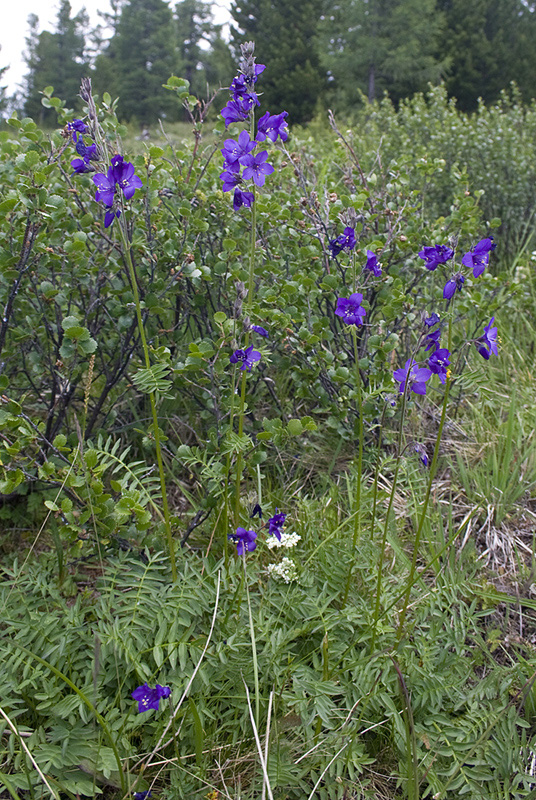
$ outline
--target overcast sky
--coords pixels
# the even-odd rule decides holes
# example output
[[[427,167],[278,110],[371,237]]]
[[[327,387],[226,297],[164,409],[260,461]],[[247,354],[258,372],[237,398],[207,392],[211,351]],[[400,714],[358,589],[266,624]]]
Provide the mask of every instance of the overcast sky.
[[[0,35],[0,67],[9,65],[9,70],[5,73],[2,85],[8,84],[8,93],[12,94],[21,82],[26,71],[26,67],[23,60],[23,55],[28,28],[27,23],[28,16],[33,13],[39,17],[39,30],[53,30],[59,4],[58,0],[2,0],[3,11],[1,16]],[[70,0],[74,16],[83,6],[88,13],[92,27],[97,25],[100,21],[97,11],[110,11],[108,0]],[[222,22],[228,17],[223,9],[214,7],[216,22]],[[223,6],[228,5],[228,0],[220,0],[216,5]]]

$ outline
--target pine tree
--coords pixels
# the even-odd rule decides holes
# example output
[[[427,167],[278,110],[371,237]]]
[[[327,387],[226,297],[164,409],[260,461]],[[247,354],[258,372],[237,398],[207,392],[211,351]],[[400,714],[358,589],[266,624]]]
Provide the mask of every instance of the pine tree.
[[[7,87],[0,84],[0,120],[2,120],[5,112],[7,108],[9,98],[7,94]],[[0,82],[1,82],[5,74],[9,68],[9,66],[0,68]]]
[[[71,6],[69,0],[61,0],[58,12],[55,32],[44,31],[38,34],[38,17],[33,14],[28,17],[29,35],[26,40],[27,48],[25,58],[29,71],[26,76],[26,90],[25,111],[28,115],[39,119],[41,123],[54,123],[55,113],[42,107],[40,91],[47,86],[53,86],[56,95],[62,98],[70,107],[80,105],[78,94],[81,78],[89,71],[85,50],[85,34],[88,24],[87,14],[83,10],[71,18]]]
[[[189,80],[191,93],[201,96],[205,94],[207,82],[212,89],[232,81],[234,66],[228,45],[223,40],[221,34],[221,26],[215,25],[211,6],[204,0],[182,0],[174,7],[181,67],[181,76]]]
[[[316,38],[317,28],[324,0],[301,0],[293,2],[289,0],[234,0],[230,13],[236,24],[231,29],[231,42],[238,56],[240,43],[251,40],[255,42],[257,62],[267,65],[259,82],[259,89],[263,94],[263,108],[275,114],[283,110],[288,111],[290,121],[295,124],[306,122],[313,116],[317,102],[325,85],[325,74],[321,67]]]
[[[448,93],[457,98],[459,107],[466,111],[475,110],[479,96],[487,103],[495,101],[501,90],[507,87],[512,80],[518,82],[527,100],[535,93],[534,80],[536,76],[536,16],[522,0],[462,0],[438,0],[439,7],[445,14],[449,30],[443,46],[451,61],[451,66],[446,81]]]
[[[337,0],[323,19],[320,36],[322,43],[322,60],[341,99],[346,105],[356,102],[360,89],[372,101],[386,91],[396,101],[403,97],[426,88],[427,82],[438,82],[449,61],[442,55],[437,55],[444,27],[444,16],[437,11],[435,0]]]
[[[92,35],[96,54],[92,76],[92,80],[94,92],[101,96],[106,91],[115,99],[119,94],[117,39],[118,31],[122,8],[127,0],[109,0],[110,12],[99,11],[98,13],[104,24],[97,26]]]
[[[169,5],[163,0],[128,0],[123,7],[117,27],[117,32],[110,42],[115,63],[114,70],[119,96],[119,114],[127,120],[134,119],[145,125],[151,123],[163,116],[176,116],[179,110],[175,99],[171,93],[161,87],[172,74],[177,74],[179,63],[178,59],[176,30]]]

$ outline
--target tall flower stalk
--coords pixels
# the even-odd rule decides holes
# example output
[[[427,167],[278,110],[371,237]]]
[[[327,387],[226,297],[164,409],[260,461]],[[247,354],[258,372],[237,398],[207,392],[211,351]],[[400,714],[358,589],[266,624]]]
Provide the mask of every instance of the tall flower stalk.
[[[352,554],[342,601],[342,606],[346,604],[350,588],[352,575],[357,559],[357,547],[360,535],[362,514],[361,503],[361,492],[363,457],[364,436],[362,390],[362,385],[359,361],[359,354],[357,338],[357,326],[367,313],[360,306],[362,295],[358,295],[361,299],[358,304],[358,309],[351,311],[345,306],[346,319],[353,318],[355,322],[351,323],[356,380],[357,407],[358,419],[358,457],[354,515],[354,528],[352,540]],[[349,227],[345,229],[345,246],[349,247],[355,243],[355,234],[353,228]],[[355,288],[357,282],[355,253],[352,257],[353,283]],[[334,248],[334,243],[332,243],[332,253]]]
[[[243,347],[234,351],[229,362],[235,365],[241,362],[242,377],[240,383],[240,396],[238,412],[238,440],[243,436],[245,415],[247,374],[262,355],[249,344],[251,328],[261,335],[267,335],[267,331],[260,326],[251,326],[250,320],[255,284],[256,205],[256,188],[264,185],[267,176],[274,172],[274,167],[267,162],[268,154],[266,150],[255,152],[260,144],[269,139],[274,143],[279,136],[283,142],[288,138],[286,112],[274,116],[267,112],[255,123],[255,107],[260,104],[256,90],[256,83],[266,66],[255,63],[254,44],[249,42],[241,46],[241,56],[238,75],[232,81],[230,87],[231,98],[221,112],[227,128],[231,123],[249,122],[249,130],[243,129],[237,139],[226,139],[221,150],[224,160],[224,170],[220,176],[223,182],[223,191],[233,191],[233,209],[238,212],[243,207],[251,209],[251,217],[248,280],[245,308],[245,326]],[[240,504],[243,463],[243,451],[240,443],[237,454],[235,468],[235,499],[233,520],[235,529],[240,522]],[[228,457],[226,468],[226,480],[224,522],[227,531],[229,523],[229,506],[228,489],[232,458]],[[236,383],[233,375],[233,395],[229,428],[233,431],[234,415],[234,394]],[[248,188],[247,181],[252,181]]]

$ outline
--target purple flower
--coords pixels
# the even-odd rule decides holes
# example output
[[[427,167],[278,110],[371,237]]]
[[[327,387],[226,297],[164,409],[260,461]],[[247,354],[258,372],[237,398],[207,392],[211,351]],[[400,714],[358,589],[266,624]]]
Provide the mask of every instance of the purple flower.
[[[257,94],[252,87],[256,81],[256,77],[254,80],[249,80],[244,74],[240,74],[233,79],[229,88],[233,100],[240,101],[244,103],[248,103],[250,108],[255,104],[260,105]]]
[[[350,227],[346,227],[343,234],[333,240],[329,240],[329,248],[331,251],[332,257],[336,257],[344,249],[350,251],[356,246],[355,230]]]
[[[267,138],[274,142],[276,141],[278,136],[285,142],[288,138],[288,125],[284,118],[288,116],[288,112],[284,111],[277,115],[271,115],[268,111],[258,120],[256,142],[262,142]]]
[[[448,370],[450,353],[447,348],[439,348],[429,357],[428,365],[431,372],[438,375],[442,384],[445,384]]]
[[[424,324],[429,328],[430,328],[437,324],[440,320],[440,318],[438,314],[434,312],[432,315],[424,320]]]
[[[224,145],[221,151],[224,157],[224,167],[231,172],[240,172],[240,164],[239,159],[243,156],[247,155],[255,148],[256,143],[250,139],[249,133],[244,129],[240,134],[237,141],[230,139],[225,140]]]
[[[338,298],[335,314],[341,317],[346,324],[353,324],[357,326],[362,325],[366,314],[366,310],[361,305],[364,296],[360,293],[354,293],[348,298]]]
[[[269,337],[269,333],[268,332],[264,327],[256,325],[251,325],[251,329],[263,337],[267,338]]]
[[[365,265],[368,270],[372,271],[375,277],[379,277],[382,275],[382,271],[381,266],[375,254],[371,251],[367,249],[367,260]]]
[[[425,348],[425,352],[433,348],[436,349],[439,347],[439,342],[441,334],[441,331],[438,327],[438,329],[428,334],[424,337],[424,341],[427,343]]]
[[[246,349],[247,350],[237,349],[230,357],[230,363],[234,364],[237,363],[242,362],[240,369],[251,371],[252,366],[261,359],[261,353],[253,349],[253,344]]]
[[[107,206],[111,207],[113,205],[115,192],[116,183],[112,165],[108,169],[107,174],[101,173],[97,173],[91,178],[97,187],[97,191],[95,195],[95,200],[98,202],[102,202]]]
[[[278,511],[276,507],[276,513],[268,521],[269,531],[268,531],[270,535],[274,535],[280,542],[281,538],[282,529],[286,519],[286,515]]]
[[[88,160],[81,158],[71,160],[71,166],[74,172],[78,174],[82,174],[84,173],[91,172],[92,168],[89,163],[89,158]]]
[[[263,151],[255,155],[249,154],[241,158],[241,162],[244,167],[243,175],[244,179],[252,179],[255,184],[259,187],[263,186],[267,175],[274,173],[274,167],[266,162],[268,155],[268,151]]]
[[[138,702],[138,711],[141,713],[151,709],[158,711],[160,699],[169,697],[171,693],[170,687],[158,685],[153,689],[146,683],[144,685],[137,688],[132,692],[131,697]]]
[[[416,443],[414,446],[414,450],[419,456],[421,462],[426,468],[428,465],[428,457],[426,451],[422,445]]]
[[[454,256],[454,251],[446,245],[436,245],[434,246],[426,246],[418,253],[419,257],[425,261],[426,268],[431,271],[435,270],[439,264],[445,263]]]
[[[477,348],[480,355],[487,360],[488,360],[491,354],[498,355],[497,340],[497,327],[491,327],[495,317],[492,317],[488,325],[484,327],[484,334],[477,341]]]
[[[235,534],[228,534],[228,540],[237,542],[237,552],[240,556],[244,555],[246,551],[254,551],[257,545],[256,544],[257,533],[253,530],[247,530],[242,527],[237,527]]]
[[[104,222],[105,228],[109,227],[113,222],[115,218],[119,218],[121,213],[120,209],[113,209],[106,211]]]
[[[76,143],[75,149],[78,154],[84,158],[92,159],[96,158],[96,146],[94,143],[87,145],[84,141],[82,135],[79,135],[78,139]]]
[[[133,796],[134,800],[146,800],[152,796],[152,793],[149,789],[148,791],[136,792],[134,792]]]
[[[480,276],[482,274],[489,262],[489,253],[496,248],[496,244],[493,241],[493,236],[479,241],[476,246],[462,257],[462,264],[467,267],[473,269],[473,274],[475,278]]]
[[[462,286],[465,281],[464,277],[460,272],[449,279],[446,283],[443,290],[443,295],[444,299],[449,300],[453,297],[456,291],[461,291]]]
[[[238,173],[227,171],[225,171],[219,175],[223,182],[222,190],[225,192],[236,188],[238,184],[242,183],[242,178]]]
[[[250,515],[250,518],[253,518],[258,515],[260,520],[262,520],[263,513],[260,504],[256,503]]]
[[[134,174],[134,164],[124,161],[122,155],[115,155],[111,160],[113,177],[116,183],[123,192],[125,199],[131,199],[137,188],[141,188],[143,184],[140,178]]]
[[[92,171],[89,161],[98,159],[97,153],[97,149],[95,144],[86,145],[83,139],[82,135],[80,135],[75,147],[76,151],[82,158],[71,160],[71,165],[74,171],[79,174]]]
[[[248,119],[251,109],[254,104],[259,105],[259,101],[256,97],[251,99],[249,95],[245,97],[236,96],[236,98],[229,100],[226,106],[222,109],[221,114],[225,121],[225,126],[227,127],[233,122],[244,121]]]
[[[237,187],[234,192],[233,199],[233,208],[235,211],[239,210],[242,206],[250,208],[253,203],[255,198],[253,192],[243,191]]]
[[[72,134],[73,142],[76,143],[77,139],[77,133],[84,134],[87,130],[87,126],[82,120],[76,119],[67,124],[67,131]]]
[[[404,393],[407,382],[409,385],[409,390],[417,394],[422,395],[426,395],[426,381],[430,378],[432,373],[430,369],[420,367],[413,359],[408,359],[405,364],[404,368],[400,368],[394,371],[394,378],[399,384],[399,392]]]

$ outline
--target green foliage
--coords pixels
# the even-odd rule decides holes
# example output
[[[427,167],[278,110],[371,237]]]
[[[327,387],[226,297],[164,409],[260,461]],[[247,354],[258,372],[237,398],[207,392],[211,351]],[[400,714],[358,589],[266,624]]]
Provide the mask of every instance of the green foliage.
[[[104,564],[95,588],[67,599],[56,586],[50,559],[6,571],[0,594],[3,631],[7,644],[3,668],[3,704],[35,759],[60,791],[79,792],[83,797],[120,788],[121,779],[114,750],[128,767],[123,777],[130,786],[138,776],[138,755],[151,752],[169,718],[165,703],[158,712],[139,714],[129,694],[142,683],[170,685],[174,708],[186,689],[188,702],[182,704],[175,720],[176,740],[158,753],[171,758],[164,774],[158,766],[145,768],[142,788],[148,788],[153,778],[169,783],[172,796],[202,797],[204,782],[236,792],[240,781],[246,797],[258,796],[263,776],[253,764],[244,775],[243,763],[257,761],[243,682],[254,686],[247,604],[242,600],[243,572],[240,560],[224,563],[191,555],[181,561],[179,582],[172,586],[163,556],[140,551]],[[374,577],[363,567],[350,604],[341,609],[336,599],[346,577],[341,557],[351,537],[350,525],[337,532],[338,522],[325,503],[308,496],[294,506],[293,523],[303,536],[297,555],[302,566],[300,578],[286,586],[267,576],[263,568],[273,556],[262,542],[247,569],[254,621],[261,696],[260,731],[266,727],[269,693],[274,692],[268,762],[272,791],[295,799],[309,795],[318,780],[320,797],[343,797],[345,791],[372,792],[376,776],[389,769],[385,748],[392,749],[404,777],[405,745],[397,673],[389,659],[367,654],[371,614],[366,598]],[[469,799],[495,798],[494,786],[530,787],[519,772],[524,723],[511,699],[513,688],[523,683],[523,669],[495,664],[485,646],[487,620],[493,608],[478,610],[479,585],[450,573],[436,579],[433,591],[422,597],[414,611],[413,645],[405,644],[397,653],[397,665],[410,689],[420,775],[426,775],[422,796],[429,796],[449,786],[448,798],[463,788]],[[28,761],[29,778],[22,767],[25,755],[16,739],[4,737],[3,762],[16,789],[42,791],[37,775]],[[212,753],[226,754],[221,771],[217,771]],[[384,598],[388,606],[399,587],[393,582]],[[216,622],[210,642],[207,635],[214,613]],[[382,637],[389,638],[390,624],[386,617]],[[218,581],[225,587],[216,603]],[[490,672],[486,679],[477,679],[480,671]],[[365,564],[370,545],[362,550]]]
[[[388,102],[373,106],[353,130],[308,131],[269,153],[276,170],[256,197],[253,240],[250,211],[235,212],[221,186],[220,140],[240,130],[217,123],[207,144],[203,111],[196,118],[193,148],[179,141],[138,144],[138,155],[128,156],[110,96],[86,112],[99,147],[99,171],[117,151],[131,158],[144,185],[108,229],[89,174],[71,174],[74,151],[68,129],[46,136],[30,118],[11,117],[11,131],[0,132],[0,357],[0,516],[15,549],[40,546],[40,559],[6,557],[0,589],[0,633],[6,642],[1,705],[16,731],[1,717],[2,769],[9,792],[46,796],[36,764],[61,794],[120,797],[149,789],[202,800],[209,788],[247,798],[261,797],[266,780],[252,732],[252,718],[266,744],[268,778],[275,797],[295,798],[458,797],[491,800],[520,796],[535,783],[526,769],[534,749],[532,676],[535,661],[528,635],[514,638],[504,608],[518,611],[517,599],[489,587],[467,542],[478,509],[460,510],[446,499],[451,486],[462,483],[468,500],[494,505],[494,524],[506,523],[536,479],[532,445],[531,376],[522,347],[536,343],[528,227],[505,209],[501,247],[480,279],[467,274],[464,288],[445,309],[442,288],[456,267],[427,271],[417,253],[425,245],[450,243],[456,250],[456,264],[484,233],[497,230],[497,209],[511,191],[515,208],[528,204],[530,176],[513,174],[503,187],[500,161],[511,148],[517,168],[531,169],[526,135],[535,114],[514,102],[479,111],[478,125],[457,112],[441,89],[394,108]],[[392,404],[393,370],[422,351],[423,316],[440,309],[452,357],[452,387],[431,380],[427,396]],[[524,392],[504,410],[489,382],[507,386],[514,369],[508,360],[481,361],[473,346],[492,314],[500,318],[508,357],[523,366]],[[461,422],[448,422],[449,439],[438,450],[442,481],[419,466],[415,441],[432,452],[447,391],[472,437],[490,440],[472,462]],[[174,533],[181,537],[178,581],[170,580],[168,560],[159,554],[163,526],[162,489],[154,464],[156,434],[162,441]],[[130,694],[142,683],[170,685],[175,718],[168,730],[168,706],[139,715]],[[362,291],[367,322],[352,335],[335,312],[337,298]],[[283,508],[293,545],[280,545],[249,514],[258,502],[266,517]],[[258,548],[239,559],[227,537],[237,523],[256,527]],[[352,219],[358,240],[354,255],[330,256],[329,244]],[[248,374],[230,364],[230,353],[253,342],[263,357]],[[197,107],[186,78],[166,78],[170,98]],[[43,98],[63,124],[72,117],[49,85]],[[377,279],[365,266],[368,249],[378,255],[384,273]],[[521,612],[524,627],[532,630],[535,604],[529,595]],[[251,296],[247,296],[249,253],[254,254]],[[511,263],[504,259],[514,241],[523,241]],[[357,455],[361,427],[364,431],[363,469]],[[251,324],[267,327],[269,338],[259,337]],[[452,149],[465,140],[464,160]],[[494,123],[499,141],[496,154],[491,142]]]
[[[447,92],[457,99],[459,107],[466,112],[477,109],[479,97],[487,103],[495,102],[502,91],[514,80],[521,88],[526,101],[530,101],[534,96],[534,78],[536,66],[533,49],[529,43],[534,39],[536,22],[534,9],[521,0],[475,0],[469,4],[462,0],[439,0],[438,6],[445,15],[448,28],[448,33],[441,43],[441,52],[449,58],[450,66],[446,80]]]
[[[334,82],[334,87],[345,105],[355,106],[360,92],[366,94],[370,103],[385,91],[395,101],[424,89],[429,82],[437,83],[450,62],[443,48],[445,36],[445,17],[438,10],[435,0],[374,0],[367,2],[360,0],[341,0],[330,5],[320,28],[322,63]]]

